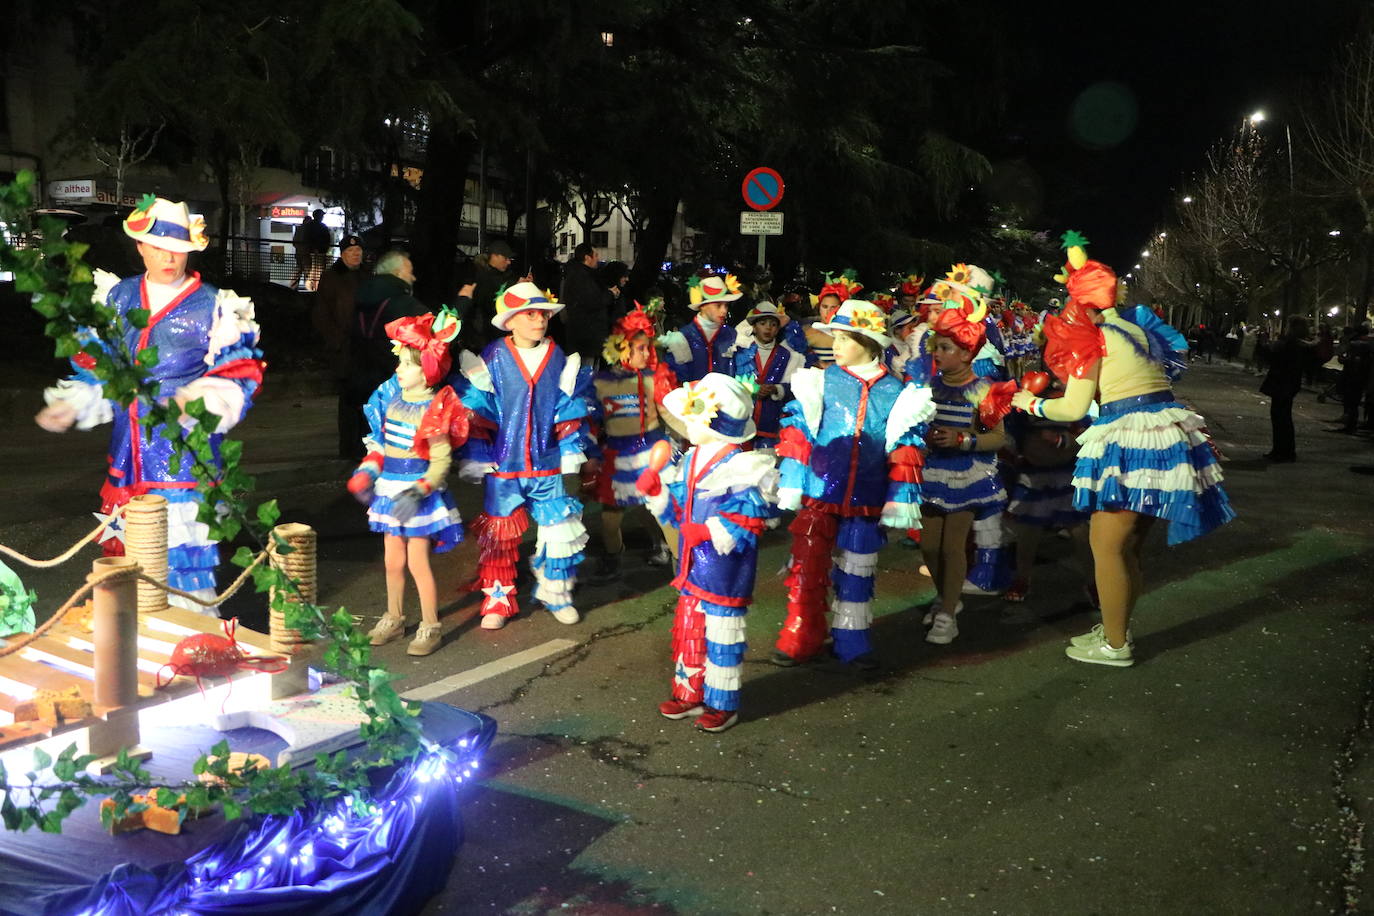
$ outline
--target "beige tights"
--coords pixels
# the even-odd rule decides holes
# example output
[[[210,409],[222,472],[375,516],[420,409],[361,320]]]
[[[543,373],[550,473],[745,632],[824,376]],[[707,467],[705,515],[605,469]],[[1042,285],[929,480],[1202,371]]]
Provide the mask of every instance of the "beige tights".
[[[1155,520],[1152,516],[1123,510],[1094,512],[1091,516],[1089,538],[1093,556],[1096,580],[1105,636],[1111,646],[1119,648],[1125,644],[1132,611],[1143,590],[1141,554],[1146,537]]]
[[[953,614],[958,603],[967,573],[967,545],[974,519],[973,511],[962,511],[949,514],[938,514],[928,506],[922,520],[922,553],[940,598],[941,609]]]

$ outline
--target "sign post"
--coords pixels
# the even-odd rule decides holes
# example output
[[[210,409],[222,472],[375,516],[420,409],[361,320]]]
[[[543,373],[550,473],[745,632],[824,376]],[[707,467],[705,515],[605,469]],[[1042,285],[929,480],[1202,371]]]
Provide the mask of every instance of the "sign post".
[[[764,212],[773,210],[782,199],[785,187],[780,174],[771,168],[759,167],[750,171],[743,180],[741,190],[744,201],[753,212],[741,211],[741,234],[758,236],[757,262],[760,268],[764,268],[767,235],[782,235],[783,214]]]

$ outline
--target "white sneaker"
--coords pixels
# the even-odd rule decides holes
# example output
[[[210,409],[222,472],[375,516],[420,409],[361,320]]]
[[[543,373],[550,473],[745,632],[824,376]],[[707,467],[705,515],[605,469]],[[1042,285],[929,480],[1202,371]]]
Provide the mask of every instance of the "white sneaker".
[[[958,629],[955,615],[940,611],[934,615],[930,631],[926,634],[926,641],[935,644],[949,644],[958,636]]]
[[[992,596],[1001,595],[1005,589],[996,589],[994,590],[984,589],[970,581],[966,580],[961,589],[962,595],[979,596]]]
[[[493,630],[501,629],[505,626],[507,619],[504,615],[495,612],[484,614],[480,625],[482,629]]]
[[[1102,638],[1089,645],[1083,646],[1069,645],[1065,650],[1066,656],[1073,660],[1086,663],[1122,667],[1132,666],[1134,662],[1132,647],[1129,643],[1119,648],[1113,648]]]
[[[568,606],[551,611],[552,616],[559,622],[566,625],[577,624],[580,620],[580,615],[576,608],[572,606]]]
[[[927,627],[931,626],[937,614],[941,612],[942,607],[937,597],[928,607],[927,611],[922,620],[922,625]],[[956,604],[954,611],[955,616],[963,610],[963,605],[961,601]]]
[[[1104,625],[1098,622],[1090,631],[1070,639],[1070,645],[1083,648],[1105,640]],[[1127,646],[1133,648],[1134,644],[1131,632],[1128,630],[1126,636]]]

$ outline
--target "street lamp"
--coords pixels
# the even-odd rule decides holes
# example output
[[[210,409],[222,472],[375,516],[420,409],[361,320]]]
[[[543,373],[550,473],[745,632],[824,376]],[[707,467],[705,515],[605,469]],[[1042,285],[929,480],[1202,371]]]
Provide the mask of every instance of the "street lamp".
[[[1248,119],[1251,124],[1257,124],[1262,122],[1267,118],[1265,113],[1262,109],[1256,111],[1250,115]]]
[[[1193,198],[1190,196],[1184,196],[1182,199],[1182,203],[1186,204],[1190,204],[1193,202]]]
[[[1333,229],[1328,232],[1328,235],[1332,237],[1338,237],[1342,235],[1341,230],[1337,229]]]

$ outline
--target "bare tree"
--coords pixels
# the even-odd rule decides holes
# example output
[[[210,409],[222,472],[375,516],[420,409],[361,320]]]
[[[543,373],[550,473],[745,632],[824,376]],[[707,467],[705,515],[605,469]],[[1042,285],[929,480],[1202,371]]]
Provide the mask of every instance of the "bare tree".
[[[1358,317],[1366,315],[1374,289],[1374,177],[1374,29],[1366,28],[1363,34],[1348,45],[1338,59],[1332,78],[1324,82],[1321,91],[1311,93],[1302,110],[1302,121],[1311,149],[1313,163],[1330,185],[1332,193],[1353,202],[1359,212],[1359,252],[1363,267],[1357,307]]]
[[[149,158],[156,148],[157,142],[166,124],[165,120],[159,120],[156,126],[132,127],[126,121],[120,124],[117,138],[106,141],[94,136],[89,138],[89,148],[94,159],[115,179],[115,199],[117,207],[123,199],[125,177],[131,169]]]

